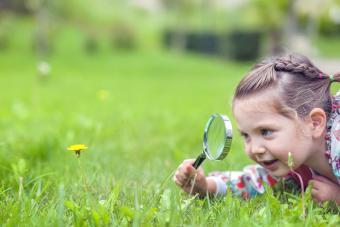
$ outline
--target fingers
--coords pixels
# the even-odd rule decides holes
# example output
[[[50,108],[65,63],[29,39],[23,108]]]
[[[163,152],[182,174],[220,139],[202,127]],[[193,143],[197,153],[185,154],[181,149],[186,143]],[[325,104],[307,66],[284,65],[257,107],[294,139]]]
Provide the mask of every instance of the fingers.
[[[190,193],[194,190],[194,192],[196,188],[194,188],[196,185],[196,179],[194,178],[190,178],[192,179],[188,179],[186,183],[185,183],[183,187],[182,187],[185,192]]]
[[[181,182],[178,178],[174,177],[174,179],[173,179],[176,185],[182,188],[184,185],[182,180]]]
[[[320,181],[314,180],[310,180],[309,183],[310,184],[312,185],[312,189],[316,189],[320,188]]]
[[[322,190],[320,190],[320,181],[314,181],[313,183],[312,181],[313,188],[312,186],[311,193],[311,194],[313,201],[320,205],[324,202],[324,195],[322,195]]]
[[[194,169],[192,165],[193,161],[191,160],[184,160],[183,162],[178,168],[173,178],[174,181],[178,186],[183,187],[187,184],[190,179],[196,174],[196,172],[195,167]]]
[[[318,197],[318,193],[319,193],[317,189],[312,188],[311,193],[313,199],[319,198]]]
[[[312,188],[314,189],[311,190],[311,194],[313,201],[320,205],[322,205],[322,203],[326,200],[323,197],[322,192],[321,194],[320,190]]]
[[[173,181],[180,187],[185,191],[190,188],[194,185],[195,186],[198,182],[205,181],[205,178],[204,173],[202,167],[197,170],[192,166],[195,160],[193,159],[185,159],[179,166],[173,177]],[[195,181],[192,180],[195,179]]]
[[[326,183],[334,183],[332,181],[325,177],[321,176],[314,176],[313,179],[314,180]]]
[[[320,203],[321,201],[319,187],[320,189],[320,184],[323,184],[318,180],[313,178],[313,180],[310,180],[309,183],[310,184],[312,185],[311,194],[313,201],[317,203]]]
[[[337,186],[336,184],[327,178],[322,176],[314,176],[316,177],[312,177],[314,178],[308,182],[313,185],[313,188],[319,189],[324,187],[328,185],[330,186],[334,185]]]
[[[320,204],[326,201],[337,201],[337,197],[340,193],[340,187],[328,179],[327,178],[318,176],[319,177],[316,177],[312,180],[310,182],[312,185],[311,194],[314,201]]]
[[[176,184],[177,185],[183,189],[184,191],[188,191],[194,184],[195,186],[196,179],[195,175],[191,176],[192,175],[186,175],[182,173],[178,172],[179,173],[176,173],[173,179]]]

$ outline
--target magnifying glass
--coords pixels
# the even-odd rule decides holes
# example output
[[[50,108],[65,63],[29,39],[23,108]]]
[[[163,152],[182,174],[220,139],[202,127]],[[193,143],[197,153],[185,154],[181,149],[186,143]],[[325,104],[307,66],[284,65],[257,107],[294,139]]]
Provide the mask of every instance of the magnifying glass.
[[[204,132],[203,147],[203,151],[197,158],[193,164],[193,167],[197,169],[207,157],[211,160],[221,160],[226,157],[230,150],[232,139],[232,126],[230,121],[228,117],[224,115],[218,114],[212,114],[205,126]]]

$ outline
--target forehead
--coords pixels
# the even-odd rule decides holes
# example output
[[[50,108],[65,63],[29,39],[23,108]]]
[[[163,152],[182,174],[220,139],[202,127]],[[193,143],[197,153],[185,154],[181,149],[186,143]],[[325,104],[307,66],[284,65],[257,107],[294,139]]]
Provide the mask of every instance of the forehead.
[[[264,126],[278,126],[283,124],[288,123],[289,119],[281,114],[277,111],[278,101],[272,96],[268,92],[264,92],[259,94],[254,95],[241,99],[237,99],[234,101],[233,110],[234,115],[238,123],[240,130],[259,127]]]
[[[268,91],[261,92],[257,94],[250,95],[247,97],[242,97],[244,98],[234,100],[233,106],[233,110],[234,114],[239,111],[242,110],[242,112],[261,113],[278,113],[279,102],[277,97],[275,96],[273,91],[270,90]]]

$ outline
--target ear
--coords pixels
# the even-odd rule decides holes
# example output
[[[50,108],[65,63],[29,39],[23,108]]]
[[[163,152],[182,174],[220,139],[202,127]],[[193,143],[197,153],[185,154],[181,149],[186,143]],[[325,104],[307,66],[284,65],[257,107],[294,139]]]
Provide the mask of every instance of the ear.
[[[326,127],[327,119],[326,114],[324,110],[320,108],[313,108],[309,114],[309,115],[311,130],[313,138],[318,138],[322,136],[323,136]]]

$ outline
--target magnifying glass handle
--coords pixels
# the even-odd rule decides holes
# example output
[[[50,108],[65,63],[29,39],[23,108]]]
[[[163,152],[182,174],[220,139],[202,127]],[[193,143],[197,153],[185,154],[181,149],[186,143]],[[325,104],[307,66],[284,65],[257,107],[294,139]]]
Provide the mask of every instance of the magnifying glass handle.
[[[206,158],[206,156],[204,152],[202,152],[196,159],[194,163],[193,162],[193,167],[196,169],[199,167]]]

